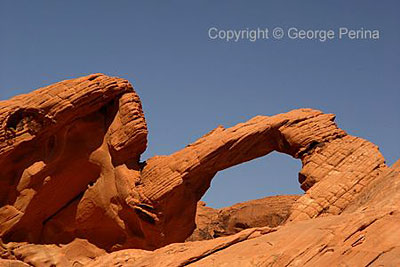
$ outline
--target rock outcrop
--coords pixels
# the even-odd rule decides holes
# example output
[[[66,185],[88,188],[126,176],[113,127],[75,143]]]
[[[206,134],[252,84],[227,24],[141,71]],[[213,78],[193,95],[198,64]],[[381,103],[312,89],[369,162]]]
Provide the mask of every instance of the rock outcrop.
[[[142,163],[139,156],[145,151],[147,142],[147,127],[139,98],[128,81],[99,74],[61,82],[0,103],[0,210],[1,264],[48,266],[181,266],[192,265],[207,266],[228,264],[234,266],[286,266],[339,265],[379,266],[379,264],[399,264],[400,252],[400,234],[398,227],[400,204],[400,177],[398,163],[391,167],[386,166],[384,159],[375,145],[363,139],[349,135],[334,123],[334,115],[311,109],[300,109],[273,116],[259,116],[230,128],[219,127],[183,149],[167,156],[156,156]],[[285,153],[301,161],[303,166],[298,178],[304,194],[280,205],[280,212],[267,209],[250,218],[248,210],[256,209],[263,201],[242,204],[219,211],[207,210],[203,226],[198,217],[199,227],[190,239],[214,239],[182,243],[194,232],[197,204],[209,187],[212,179],[218,171],[266,155],[273,151]],[[216,225],[204,227],[208,219]]]
[[[285,195],[283,196],[273,196],[260,199],[252,200],[236,204],[230,207],[215,209],[206,206],[206,203],[202,201],[198,202],[195,221],[196,225],[196,228],[191,236],[185,241],[196,241],[212,239],[219,237],[232,235],[249,228],[263,227],[267,226],[272,228],[284,224],[290,214],[292,206],[300,196],[298,195]]]
[[[138,223],[139,218],[127,203],[140,175],[139,158],[146,148],[147,138],[147,129],[139,98],[126,80],[96,74],[81,78],[62,82],[41,89],[29,94],[15,97],[8,101],[0,102],[0,150],[1,182],[0,235],[4,241],[25,241],[33,243],[67,243],[78,237],[85,238],[100,247],[110,250],[115,245],[130,241],[129,237],[136,238],[129,231],[139,231]],[[146,249],[146,241],[140,239],[133,241]]]

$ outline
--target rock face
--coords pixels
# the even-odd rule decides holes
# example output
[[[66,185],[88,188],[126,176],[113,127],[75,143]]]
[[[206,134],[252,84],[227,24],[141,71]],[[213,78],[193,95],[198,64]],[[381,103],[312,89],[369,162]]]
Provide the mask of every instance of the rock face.
[[[216,266],[227,264],[234,266],[303,266],[340,265],[359,266],[400,265],[400,233],[398,229],[400,202],[400,174],[397,162],[393,167],[386,166],[383,157],[375,145],[363,139],[351,136],[336,126],[333,115],[310,109],[301,109],[273,116],[259,116],[228,129],[219,127],[183,149],[168,156],[157,156],[140,163],[140,156],[146,148],[147,130],[140,100],[128,81],[99,74],[61,82],[0,103],[0,210],[1,264],[48,266],[183,266],[187,265]],[[298,178],[305,195],[297,197],[268,198],[240,204],[217,211],[201,205],[196,219],[197,204],[208,188],[213,177],[220,170],[266,155],[274,150],[301,160],[303,166]],[[192,240],[204,240],[183,243],[188,237]]]
[[[196,241],[212,239],[219,237],[232,235],[249,228],[264,227],[276,227],[284,223],[289,216],[293,205],[300,196],[296,195],[288,195],[284,196],[274,196],[245,202],[236,204],[230,207],[219,209],[214,209],[206,206],[206,203],[201,201],[198,203],[195,222],[196,224],[196,228],[191,236],[185,241]]]
[[[135,229],[134,225],[139,218],[128,206],[127,202],[139,176],[139,157],[146,147],[147,129],[139,98],[133,90],[132,86],[125,80],[95,74],[90,76],[58,83],[41,89],[26,95],[22,95],[0,103],[0,123],[2,127],[0,133],[0,165],[2,170],[1,181],[0,235],[4,241],[25,241],[33,243],[69,243],[76,237],[85,238],[102,248],[111,249],[114,245],[130,241],[130,229]],[[141,239],[134,242],[143,242],[139,247],[147,247]]]

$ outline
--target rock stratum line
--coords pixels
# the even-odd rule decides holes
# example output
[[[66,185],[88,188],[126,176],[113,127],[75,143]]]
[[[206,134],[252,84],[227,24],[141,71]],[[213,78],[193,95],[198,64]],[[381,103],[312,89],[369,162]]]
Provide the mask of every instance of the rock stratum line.
[[[336,266],[400,266],[400,234],[398,224],[400,220],[400,171],[398,162],[391,167],[387,166],[377,146],[366,140],[349,135],[334,123],[335,116],[311,109],[300,109],[273,116],[258,116],[230,128],[218,127],[190,145],[170,155],[153,157],[143,163],[139,160],[147,145],[147,127],[140,100],[129,81],[100,74],[95,74],[84,77],[60,82],[0,103],[0,211],[1,263],[5,266],[103,266],[217,266],[225,264],[232,266]],[[210,186],[211,181],[217,172],[268,154],[273,151],[289,154],[303,163],[298,179],[305,193],[300,196],[279,196],[251,201],[215,211],[199,201]]]

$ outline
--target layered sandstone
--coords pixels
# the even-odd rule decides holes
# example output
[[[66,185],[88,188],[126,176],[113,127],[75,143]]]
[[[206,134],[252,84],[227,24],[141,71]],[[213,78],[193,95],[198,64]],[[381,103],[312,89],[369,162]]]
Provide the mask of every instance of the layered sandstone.
[[[291,212],[291,209],[293,205],[300,196],[298,195],[285,195],[283,196],[277,196],[267,197],[260,199],[252,200],[236,204],[230,207],[215,209],[206,206],[206,203],[202,201],[198,202],[195,221],[196,225],[196,228],[191,236],[185,241],[196,241],[212,239],[219,237],[232,235],[249,228],[263,227],[267,226],[272,228],[284,224]]]
[[[29,94],[15,97],[7,101],[0,102],[0,150],[1,182],[0,235],[4,241],[25,241],[33,243],[67,243],[78,237],[85,238],[102,248],[111,249],[114,245],[130,241],[130,228],[135,230],[135,220],[139,220],[128,206],[127,202],[139,177],[139,158],[146,148],[147,130],[139,98],[126,80],[96,74],[85,77],[61,82],[38,90]],[[145,247],[145,241],[138,240],[139,247]]]
[[[391,167],[386,166],[384,159],[375,145],[363,139],[349,135],[334,123],[335,116],[310,109],[300,109],[273,116],[259,116],[230,128],[219,127],[183,149],[167,156],[156,156],[142,163],[139,158],[146,148],[147,128],[140,100],[130,83],[123,79],[94,74],[81,78],[60,82],[0,103],[0,210],[1,264],[11,264],[43,266],[179,266],[192,265],[207,266],[228,264],[234,266],[291,266],[341,264],[367,266],[394,263],[400,258],[398,229],[400,194],[400,177],[398,163]],[[262,208],[274,202],[270,199],[241,204],[217,212],[201,206],[196,219],[197,204],[209,187],[212,179],[218,171],[266,155],[273,151],[285,153],[303,162],[298,179],[305,194],[294,198],[287,197],[277,208]],[[196,227],[196,220],[199,225],[190,240],[209,240],[181,243],[191,236]]]

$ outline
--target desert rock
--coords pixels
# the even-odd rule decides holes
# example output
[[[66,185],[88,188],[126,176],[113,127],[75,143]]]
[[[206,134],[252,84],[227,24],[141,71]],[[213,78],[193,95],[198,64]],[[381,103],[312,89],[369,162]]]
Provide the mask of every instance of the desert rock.
[[[377,146],[366,140],[349,135],[334,123],[335,116],[311,109],[300,109],[272,116],[258,116],[230,128],[219,127],[188,146],[170,155],[156,156],[144,162],[139,159],[147,144],[147,128],[140,100],[129,81],[100,74],[95,74],[84,77],[60,82],[0,103],[0,209],[1,265],[30,266],[179,266],[193,265],[204,266],[322,266],[326,265],[373,266],[397,266],[400,257],[398,224],[399,220],[400,186],[399,162],[388,168]],[[272,203],[274,198],[248,202],[217,211],[198,204],[217,172],[233,166],[268,154],[273,151],[285,153],[303,162],[298,179],[304,195],[293,197],[288,196],[274,209],[252,212]],[[203,241],[183,242],[187,239]]]
[[[230,207],[215,209],[207,207],[205,202],[199,201],[197,207],[195,223],[196,223],[196,228],[191,236],[185,241],[196,241],[212,239],[219,237],[232,235],[246,229],[251,228],[263,227],[267,226],[273,228],[285,223],[290,214],[292,206],[300,196],[298,195],[285,195],[283,196],[277,196],[267,197],[260,199],[252,200],[236,204]]]

